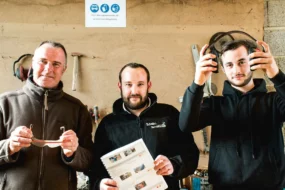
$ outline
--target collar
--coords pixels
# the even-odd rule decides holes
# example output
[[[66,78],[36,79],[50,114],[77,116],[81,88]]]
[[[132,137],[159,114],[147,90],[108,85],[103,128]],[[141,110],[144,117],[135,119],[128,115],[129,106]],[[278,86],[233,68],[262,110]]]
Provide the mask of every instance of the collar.
[[[222,93],[224,96],[229,95],[235,95],[239,96],[251,94],[258,93],[265,93],[267,92],[265,80],[263,79],[253,79],[254,84],[254,88],[253,88],[249,91],[244,94],[231,86],[230,82],[226,80],[224,83],[224,86],[223,93]]]
[[[61,81],[56,89],[47,89],[36,85],[31,77],[29,77],[26,83],[23,88],[24,92],[30,97],[39,101],[44,101],[44,97],[45,95],[48,97],[46,97],[48,101],[55,101],[59,99],[64,95],[63,88],[63,84]]]

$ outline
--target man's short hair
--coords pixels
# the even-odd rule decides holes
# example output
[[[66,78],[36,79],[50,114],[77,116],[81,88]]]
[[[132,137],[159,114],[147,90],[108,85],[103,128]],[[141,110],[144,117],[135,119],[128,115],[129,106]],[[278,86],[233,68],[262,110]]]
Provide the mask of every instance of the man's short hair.
[[[150,80],[150,74],[148,69],[143,65],[139,63],[131,62],[133,63],[129,63],[122,67],[122,68],[119,73],[119,79],[120,83],[122,79],[121,75],[125,68],[129,67],[132,68],[140,68],[144,69],[147,75],[147,82],[151,81]]]
[[[41,43],[38,47],[38,48],[45,44],[48,44],[52,46],[53,47],[62,49],[64,53],[65,57],[65,68],[67,65],[67,53],[65,48],[61,43],[53,41],[45,41],[41,42]]]
[[[255,49],[257,48],[257,44],[255,42],[247,40],[241,39],[240,40],[236,40],[227,42],[224,44],[223,43],[222,49],[220,55],[221,58],[222,56],[225,52],[232,50],[235,50],[242,46],[245,47],[248,53],[250,52],[250,49]],[[220,58],[221,65],[223,66],[222,60]]]
[[[255,49],[257,48],[257,44],[251,41],[247,40],[236,40],[227,42],[222,46],[221,55],[223,55],[226,51],[238,49],[239,47],[244,46],[248,52],[251,48]]]

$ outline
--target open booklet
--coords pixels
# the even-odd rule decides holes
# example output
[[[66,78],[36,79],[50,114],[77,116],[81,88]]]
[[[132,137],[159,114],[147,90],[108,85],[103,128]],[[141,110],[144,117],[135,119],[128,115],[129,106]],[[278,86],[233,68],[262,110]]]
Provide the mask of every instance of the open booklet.
[[[119,189],[124,190],[164,190],[168,187],[164,179],[161,175],[157,175],[154,169],[154,161],[143,140],[140,139],[129,144],[108,153],[101,157],[101,159],[107,170],[112,179],[116,181]]]

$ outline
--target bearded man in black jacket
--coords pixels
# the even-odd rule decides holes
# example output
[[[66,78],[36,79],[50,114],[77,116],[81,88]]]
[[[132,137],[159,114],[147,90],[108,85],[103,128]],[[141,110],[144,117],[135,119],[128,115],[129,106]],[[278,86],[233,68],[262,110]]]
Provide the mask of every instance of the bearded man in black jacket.
[[[211,143],[209,163],[209,181],[213,184],[214,190],[283,190],[284,180],[284,145],[281,128],[285,119],[285,76],[279,69],[272,54],[268,45],[262,41],[258,41],[254,44],[243,40],[235,40],[224,45],[221,54],[222,68],[228,79],[224,82],[223,96],[211,96],[203,99],[203,88],[206,81],[216,68],[217,62],[213,61],[216,56],[210,53],[203,55],[208,45],[206,45],[202,48],[200,54],[200,58],[197,64],[194,82],[186,89],[181,110],[179,122],[181,129],[187,133],[196,131],[210,125],[212,126]],[[262,69],[269,79],[273,82],[276,92],[267,92],[265,81],[262,79],[253,79],[253,70]],[[258,45],[263,46],[263,51],[257,51],[250,53]]]
[[[118,86],[121,92],[121,98],[115,101],[113,105],[113,112],[105,117],[100,123],[96,132],[94,142],[95,159],[90,177],[91,185],[92,189],[106,190],[105,189],[115,190],[119,189],[117,182],[111,179],[100,160],[101,156],[111,151],[128,144],[138,139],[142,138],[154,159],[155,169],[158,175],[164,176],[170,190],[179,190],[179,179],[186,177],[194,172],[198,164],[199,151],[193,139],[192,134],[183,134],[178,125],[179,111],[171,105],[157,103],[157,96],[153,93],[149,93],[151,86],[150,75],[148,69],[143,65],[136,63],[131,63],[124,66],[119,73],[119,79]]]

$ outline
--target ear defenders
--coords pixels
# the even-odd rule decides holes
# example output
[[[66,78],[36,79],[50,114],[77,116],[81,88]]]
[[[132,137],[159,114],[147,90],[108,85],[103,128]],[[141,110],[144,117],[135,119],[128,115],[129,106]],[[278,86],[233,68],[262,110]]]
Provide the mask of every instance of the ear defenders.
[[[217,57],[211,59],[217,63],[217,66],[213,66],[211,67],[215,67],[218,69],[215,71],[212,72],[214,73],[218,73],[219,67],[219,62],[220,53],[215,46],[219,39],[219,43],[221,43],[221,45],[228,41],[228,38],[231,41],[235,39],[228,33],[226,32],[219,32],[217,33],[216,33],[210,38],[209,45],[205,51],[204,52],[204,56],[207,52],[213,54]],[[222,40],[220,40],[222,38],[224,39]]]
[[[223,32],[219,32],[214,34],[211,38],[209,42],[209,46],[207,48],[204,52],[204,56],[206,53],[210,53],[216,55],[216,58],[212,60],[216,62],[217,62],[217,70],[212,72],[214,73],[218,73],[218,66],[220,62],[220,59],[222,47],[225,43],[236,40],[247,40],[249,43],[248,50],[248,54],[258,51],[263,51],[264,53],[264,47],[257,44],[256,43],[256,39],[247,33],[242,31],[236,30],[232,30],[234,31]]]
[[[13,70],[14,76],[21,80],[22,82],[26,80],[27,79],[29,70],[24,68],[21,64],[15,71],[15,67],[16,63],[20,62],[23,58],[29,56],[34,56],[31,54],[24,54],[20,56],[13,64]]]
[[[256,46],[254,45],[256,44],[252,45],[252,46],[248,48],[248,55],[250,55],[251,53],[258,52],[262,52],[260,51],[265,52],[265,50],[263,46],[262,45],[262,49],[261,49]],[[255,71],[255,69],[252,69],[252,66],[258,65],[258,63],[251,65],[250,71],[251,70],[251,71]],[[258,57],[253,57],[255,58],[250,58],[250,61],[254,59],[260,58]]]

